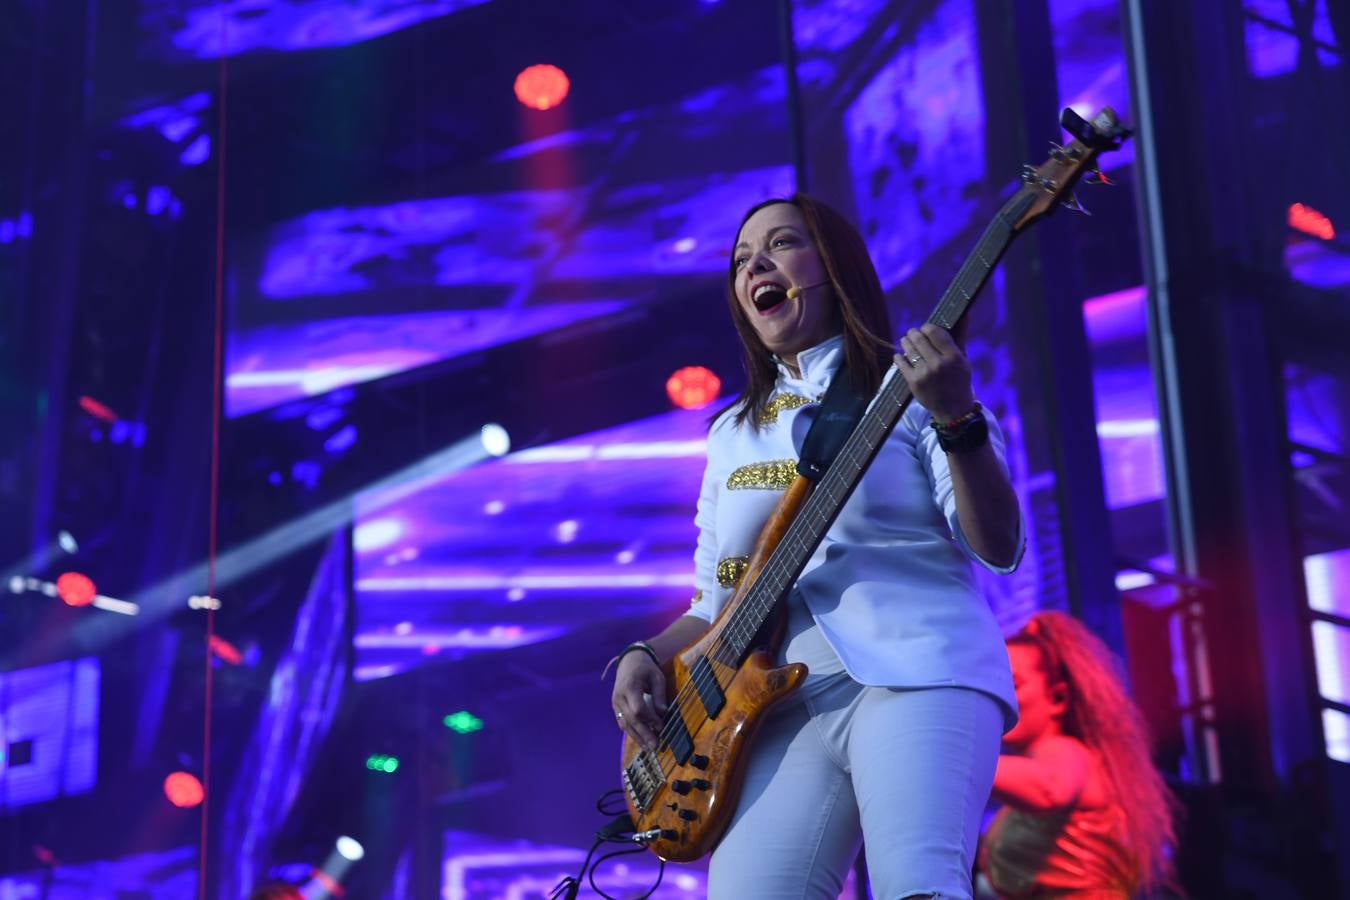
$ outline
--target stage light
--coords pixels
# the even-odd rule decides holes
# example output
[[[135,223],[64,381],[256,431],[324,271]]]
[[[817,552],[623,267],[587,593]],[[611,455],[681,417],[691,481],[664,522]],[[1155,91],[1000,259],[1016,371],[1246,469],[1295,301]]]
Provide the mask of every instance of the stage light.
[[[363,515],[369,516],[418,491],[428,479],[477,464],[485,459],[485,450],[481,433],[475,433],[393,474],[370,483],[360,489],[220,554],[215,564],[215,586],[218,590],[250,574],[311,542],[331,534],[351,522],[355,505],[359,500]],[[208,576],[206,563],[199,564],[172,574],[136,594],[136,602],[144,604],[152,616],[178,610],[181,600],[180,585],[204,584]]]
[[[145,211],[152,216],[156,216],[168,209],[173,196],[167,186],[153,185],[147,189]]]
[[[231,665],[240,665],[243,660],[243,655],[233,644],[215,634],[211,634],[208,639],[209,650],[222,661]]]
[[[446,716],[442,719],[445,726],[460,734],[469,734],[483,729],[484,725],[483,721],[467,711],[462,710]]]
[[[210,137],[202,133],[180,154],[179,160],[182,165],[189,166],[200,165],[208,160],[210,153]]]
[[[684,409],[697,409],[708,405],[717,397],[721,387],[720,379],[710,370],[701,366],[692,366],[679,369],[671,375],[666,384],[667,393],[671,401],[678,407]]]
[[[221,607],[221,602],[217,598],[201,595],[195,595],[188,598],[188,605],[190,609],[213,610],[219,610]]]
[[[483,449],[490,455],[496,457],[504,456],[509,452],[511,444],[508,432],[500,425],[492,423],[483,426],[480,432]]]
[[[180,808],[190,808],[201,804],[204,798],[204,788],[199,779],[187,772],[181,771],[176,771],[167,776],[163,783],[163,789],[166,796],[173,805]]]
[[[1324,240],[1332,240],[1335,236],[1335,230],[1329,218],[1319,211],[1302,203],[1293,203],[1288,210],[1288,223],[1291,228]]]
[[[81,396],[78,401],[79,407],[92,416],[106,422],[112,423],[118,421],[118,416],[111,408],[89,396]]]
[[[391,774],[397,770],[399,766],[399,761],[397,757],[385,754],[373,754],[366,759],[366,768],[371,771],[382,772]]]
[[[361,860],[364,856],[364,849],[361,843],[355,839],[345,835],[338,837],[336,844],[336,850],[343,858],[349,861],[354,862]]]
[[[540,64],[527,67],[518,74],[514,84],[514,91],[519,101],[526,106],[538,110],[547,110],[561,104],[568,94],[570,83],[565,73],[554,65]]]
[[[68,554],[72,555],[78,552],[78,544],[72,534],[64,530],[58,531],[57,541],[60,548]]]
[[[364,521],[353,530],[353,545],[358,552],[366,552],[381,549],[394,543],[404,534],[404,522],[396,517]]]
[[[56,582],[56,592],[67,605],[74,607],[80,607],[90,605],[94,600],[97,593],[94,583],[85,575],[75,572],[66,572],[59,576]]]

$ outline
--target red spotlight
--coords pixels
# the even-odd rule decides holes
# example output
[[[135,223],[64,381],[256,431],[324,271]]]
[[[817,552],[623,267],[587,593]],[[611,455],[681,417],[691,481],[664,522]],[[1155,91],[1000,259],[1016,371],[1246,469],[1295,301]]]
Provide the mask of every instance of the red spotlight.
[[[176,771],[167,776],[163,784],[164,793],[173,805],[180,808],[190,808],[201,804],[204,798],[204,789],[202,784],[195,776],[183,771]]]
[[[80,407],[89,414],[108,423],[115,423],[119,418],[115,412],[107,406],[88,396],[81,396],[78,402]]]
[[[243,658],[241,652],[231,643],[215,634],[211,634],[208,639],[209,650],[224,662],[236,666],[241,664]]]
[[[527,67],[518,74],[514,84],[514,91],[519,101],[527,107],[540,110],[547,110],[557,106],[566,98],[570,85],[569,79],[560,68],[546,63]]]
[[[96,595],[96,589],[94,583],[85,575],[75,572],[66,572],[58,577],[56,583],[57,593],[66,604],[75,607],[87,606],[92,603]]]
[[[1319,211],[1302,203],[1293,203],[1288,210],[1288,223],[1291,228],[1324,240],[1330,240],[1335,237],[1335,230],[1329,218]]]
[[[717,397],[721,387],[720,379],[710,370],[701,366],[692,366],[679,369],[671,375],[666,384],[667,393],[672,402],[678,407],[685,409],[697,409],[706,406]]]

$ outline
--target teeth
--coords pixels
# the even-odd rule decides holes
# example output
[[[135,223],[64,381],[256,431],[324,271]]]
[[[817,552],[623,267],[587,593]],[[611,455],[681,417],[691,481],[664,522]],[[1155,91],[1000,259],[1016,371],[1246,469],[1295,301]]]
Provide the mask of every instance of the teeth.
[[[772,291],[782,293],[783,289],[777,285],[771,284],[765,284],[756,289],[753,298],[757,302],[766,292]]]

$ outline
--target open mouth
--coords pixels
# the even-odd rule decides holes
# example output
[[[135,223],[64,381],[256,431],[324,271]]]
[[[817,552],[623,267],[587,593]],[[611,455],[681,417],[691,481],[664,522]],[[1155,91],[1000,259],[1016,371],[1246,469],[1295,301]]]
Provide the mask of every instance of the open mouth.
[[[770,314],[788,300],[786,290],[776,285],[767,284],[761,286],[756,290],[752,299],[756,310],[762,314]]]

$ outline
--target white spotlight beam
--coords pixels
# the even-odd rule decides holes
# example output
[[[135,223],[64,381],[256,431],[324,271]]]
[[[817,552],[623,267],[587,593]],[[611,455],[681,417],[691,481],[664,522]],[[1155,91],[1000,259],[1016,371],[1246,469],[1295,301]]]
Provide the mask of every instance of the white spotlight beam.
[[[214,591],[247,576],[349,523],[354,517],[356,500],[362,497],[362,513],[367,515],[419,491],[428,480],[441,478],[450,472],[466,468],[488,458],[489,454],[480,435],[475,434],[324,506],[229,550],[217,557],[214,574]],[[150,614],[170,611],[179,607],[184,593],[198,590],[204,595],[209,567],[203,562],[168,577],[134,594],[134,599]]]

